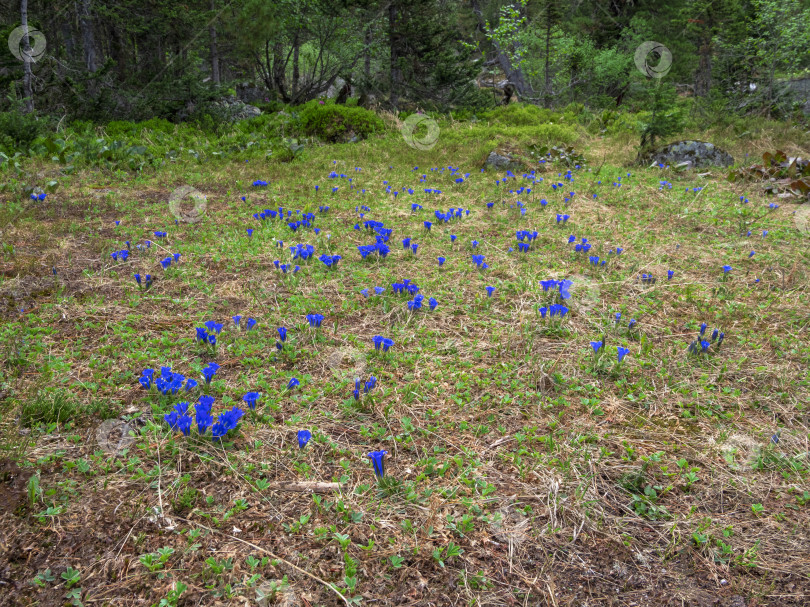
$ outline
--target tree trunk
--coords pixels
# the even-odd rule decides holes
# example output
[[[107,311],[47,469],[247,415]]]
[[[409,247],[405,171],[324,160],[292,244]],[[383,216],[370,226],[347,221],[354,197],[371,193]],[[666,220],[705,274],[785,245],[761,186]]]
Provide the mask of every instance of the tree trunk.
[[[23,88],[26,112],[31,113],[34,109],[33,99],[31,59],[30,56],[32,51],[28,34],[28,0],[21,0],[20,8],[21,18],[21,23],[23,30],[23,36],[21,40],[23,56],[23,68],[24,72],[23,83]]]
[[[552,26],[551,19],[547,16],[546,23],[546,41],[545,64],[544,87],[544,107],[550,110],[552,102],[551,95],[552,94],[551,87],[550,58],[550,52],[551,32]],[[547,15],[549,9],[547,7]]]
[[[273,60],[272,71],[274,84],[281,98],[284,103],[289,103],[290,99],[287,93],[285,73],[286,65],[283,56],[283,45],[281,41],[273,43]]]
[[[211,56],[212,79],[215,84],[220,84],[221,79],[220,74],[219,56],[218,52],[216,27],[213,19],[209,26],[209,32]],[[212,13],[215,11],[215,0],[210,0],[210,9]]]
[[[520,97],[533,95],[534,91],[530,84],[526,81],[525,77],[520,68],[513,68],[509,59],[502,50],[497,40],[491,39],[495,52],[495,57],[499,66],[506,76],[509,82],[513,84]],[[471,7],[478,20],[480,30],[486,33],[486,23],[478,0],[471,0]]]
[[[75,60],[77,56],[73,30],[70,18],[64,17],[61,21],[60,27],[63,40],[64,40],[66,56],[68,62]]]
[[[371,56],[370,49],[372,41],[371,23],[365,28],[364,37],[364,74],[366,83],[370,83],[371,65]]]
[[[695,76],[694,91],[696,97],[704,97],[708,95],[711,87],[712,71],[711,52],[712,54],[710,39],[705,39],[701,41],[699,48],[699,59],[698,68]]]
[[[292,87],[291,96],[294,101],[296,100],[298,95],[300,75],[299,68],[299,59],[300,43],[299,30],[296,30],[292,44],[293,44],[293,58],[292,81]]]
[[[389,35],[390,57],[390,95],[389,100],[391,105],[396,109],[399,103],[400,90],[402,81],[402,72],[399,63],[399,47],[398,32],[396,31],[397,11],[397,1],[391,0],[389,7]]]
[[[85,62],[85,66],[88,72],[92,73],[96,72],[97,68],[95,49],[95,42],[91,12],[91,8],[92,0],[81,0],[80,5],[80,23]]]

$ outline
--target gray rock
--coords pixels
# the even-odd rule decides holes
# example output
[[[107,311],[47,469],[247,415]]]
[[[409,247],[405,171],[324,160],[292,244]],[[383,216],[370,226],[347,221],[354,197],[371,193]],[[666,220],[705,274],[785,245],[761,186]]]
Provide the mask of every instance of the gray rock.
[[[243,102],[234,97],[227,97],[216,103],[223,115],[225,119],[231,122],[253,118],[261,115],[262,111],[255,106],[250,105]]]
[[[332,85],[328,89],[325,96],[329,99],[333,99],[337,97],[340,92],[346,84],[345,80],[337,76]]]
[[[492,151],[487,158],[484,167],[502,170],[511,170],[518,169],[522,166],[520,162],[511,157],[513,156],[501,154],[495,151]]]
[[[731,155],[709,142],[687,140],[672,143],[644,155],[643,160],[647,162],[668,164],[672,166],[688,162],[692,168],[699,168],[711,166],[730,166],[734,164],[734,159]]]

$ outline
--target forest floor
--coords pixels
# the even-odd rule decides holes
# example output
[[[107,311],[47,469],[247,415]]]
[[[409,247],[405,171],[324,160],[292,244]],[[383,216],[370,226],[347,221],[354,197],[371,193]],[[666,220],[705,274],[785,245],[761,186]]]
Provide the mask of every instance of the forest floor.
[[[59,179],[61,187],[5,226],[0,283],[3,457],[0,467],[0,605],[466,605],[778,606],[810,604],[810,375],[810,256],[807,206],[765,195],[760,184],[728,182],[722,169],[678,173],[668,168],[627,168],[634,151],[630,141],[585,137],[575,146],[585,157],[571,166],[549,160],[507,174],[481,171],[489,142],[464,138],[461,125],[453,138],[420,152],[394,134],[355,144],[312,148],[291,162],[183,162],[138,174],[84,170],[63,178],[57,165],[39,164],[33,170]],[[180,400],[195,404],[201,395],[214,396],[214,415],[238,405],[247,412],[222,441],[170,428],[163,418]],[[143,370],[165,367],[199,384],[167,396],[138,384]],[[170,194],[188,184],[206,196],[200,222],[176,222]],[[368,219],[392,229],[387,257],[361,257],[356,247],[376,243]],[[756,156],[780,146],[778,133],[732,144],[732,154]],[[215,348],[194,339],[207,320],[223,324]],[[366,453],[386,449],[385,479],[377,480]],[[409,310],[414,294],[391,291],[406,279],[419,286],[423,307]],[[291,491],[286,481],[339,483],[309,492]],[[798,134],[784,151],[808,156],[807,135]],[[314,244],[313,258],[291,260],[289,246]],[[527,252],[519,251],[516,230],[537,231]],[[290,218],[257,220],[253,214],[282,207]],[[354,398],[355,376],[363,382],[377,380],[369,394]],[[706,351],[688,352],[705,322]],[[389,352],[374,350],[375,334],[394,340]],[[212,360],[220,366],[209,385],[200,372]],[[562,318],[537,311],[553,304],[569,309]],[[134,273],[155,277],[149,290],[137,287]],[[447,223],[434,215],[452,208],[465,210]],[[332,270],[317,258],[324,253],[342,257]],[[242,400],[247,392],[261,393],[254,412]],[[313,228],[287,226],[311,212]],[[321,328],[309,327],[306,314],[323,314]],[[569,292],[539,282],[572,280]],[[297,431],[312,432],[310,443],[299,449]],[[179,252],[164,271],[160,261]],[[288,331],[279,351],[279,326]]]

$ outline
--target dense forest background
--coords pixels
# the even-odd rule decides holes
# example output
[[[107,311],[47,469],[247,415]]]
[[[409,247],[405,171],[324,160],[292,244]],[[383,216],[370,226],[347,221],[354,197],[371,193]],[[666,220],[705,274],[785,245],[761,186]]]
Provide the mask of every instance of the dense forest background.
[[[646,79],[634,63],[634,52],[645,41],[658,41],[672,53],[672,65],[659,85],[699,99],[705,112],[763,113],[777,117],[800,113],[808,95],[801,95],[801,79],[810,66],[810,0],[674,0],[670,2],[611,0],[585,0],[563,3],[546,0],[327,0],[3,0],[0,5],[4,41],[25,21],[33,32],[27,46],[38,55],[31,61],[21,61],[9,48],[0,52],[0,110],[53,116],[96,122],[161,118],[176,122],[216,116],[220,99],[237,94],[265,111],[314,100],[348,81],[346,90],[362,104],[390,110],[470,111],[504,102],[503,95],[555,109],[577,102],[592,108],[611,108],[646,103],[649,89],[637,84]]]

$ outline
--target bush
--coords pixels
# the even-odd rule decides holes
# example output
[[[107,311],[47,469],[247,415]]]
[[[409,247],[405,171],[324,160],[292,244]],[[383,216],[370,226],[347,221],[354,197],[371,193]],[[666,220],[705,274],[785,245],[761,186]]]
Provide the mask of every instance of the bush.
[[[142,122],[120,121],[112,121],[107,124],[105,128],[107,135],[113,138],[132,137],[137,137],[145,130],[167,134],[173,134],[175,131],[175,125],[164,119],[155,118]]]
[[[18,151],[26,153],[31,143],[42,134],[49,130],[50,124],[46,119],[38,118],[34,115],[12,110],[8,112],[0,112],[0,152],[10,155]]]
[[[299,113],[301,124],[306,134],[315,136],[324,141],[331,142],[347,141],[354,135],[363,139],[376,132],[384,131],[384,123],[374,112],[358,107],[349,107],[327,102],[322,105],[317,99],[301,106]]]
[[[560,121],[560,116],[554,112],[531,104],[515,103],[505,106],[501,106],[493,110],[481,114],[480,118],[493,124],[497,124],[507,126],[536,126],[541,123],[556,122]]]

